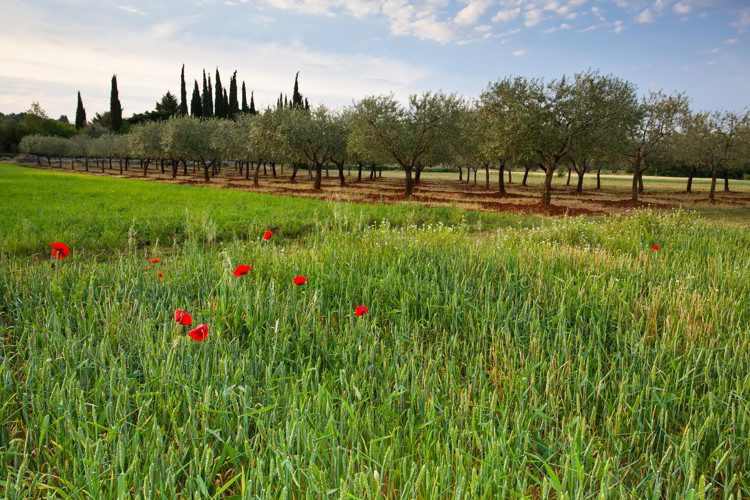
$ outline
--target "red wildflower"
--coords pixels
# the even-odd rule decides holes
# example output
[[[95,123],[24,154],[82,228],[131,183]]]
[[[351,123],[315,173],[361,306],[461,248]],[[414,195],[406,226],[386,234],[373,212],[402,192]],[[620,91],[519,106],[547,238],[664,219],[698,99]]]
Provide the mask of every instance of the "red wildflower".
[[[661,247],[661,245],[659,244],[655,244],[651,246],[651,249],[654,251],[658,251]]]
[[[158,272],[157,275],[159,279],[163,279],[165,276],[162,272]]]
[[[154,263],[159,263],[161,260],[158,258],[153,258],[149,260],[151,261],[149,262]]]
[[[192,339],[199,342],[203,342],[208,338],[209,330],[208,326],[204,324],[200,324],[194,329],[189,331],[188,334]]]
[[[369,307],[362,305],[355,307],[354,314],[359,317],[366,315],[369,311]]]
[[[295,285],[300,286],[306,284],[308,280],[305,276],[299,275],[297,275],[292,281]]]
[[[236,267],[233,272],[233,276],[240,277],[244,275],[252,269],[252,265],[241,264],[237,266]]]
[[[273,235],[273,232],[269,230],[268,230],[264,232],[262,239],[265,241],[267,241],[271,239]]]
[[[192,318],[190,314],[183,310],[179,309],[174,311],[174,318],[176,322],[183,326],[187,326],[192,325]]]
[[[51,257],[57,259],[63,259],[70,254],[70,248],[65,244],[61,242],[54,242],[50,244],[51,248]]]

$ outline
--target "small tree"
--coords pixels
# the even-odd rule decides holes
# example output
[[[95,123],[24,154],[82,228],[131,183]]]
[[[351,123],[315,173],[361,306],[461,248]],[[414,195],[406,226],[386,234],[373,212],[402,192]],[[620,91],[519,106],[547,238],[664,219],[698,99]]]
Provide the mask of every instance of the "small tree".
[[[360,148],[367,148],[371,157],[387,157],[398,164],[405,173],[405,195],[411,196],[414,189],[413,172],[418,165],[434,151],[438,150],[447,142],[459,136],[459,111],[463,103],[455,94],[434,93],[428,92],[423,94],[410,96],[408,108],[401,105],[392,95],[366,97],[355,105],[352,118],[352,140]]]
[[[230,86],[228,98],[228,117],[232,118],[236,117],[239,112],[238,94],[237,81],[237,71],[234,71],[230,81]]]
[[[216,147],[216,141],[212,138],[216,127],[216,121],[204,121],[189,117],[175,117],[164,123],[161,141],[161,146],[164,151],[169,151],[172,155],[191,159],[200,163],[204,169],[204,182],[210,182],[210,170],[220,158],[219,151]]]
[[[188,114],[187,94],[185,78],[185,66],[183,63],[181,73],[181,91],[180,98],[179,113],[184,116]]]
[[[123,121],[122,116],[122,107],[120,103],[116,75],[113,75],[111,82],[110,110],[111,128],[113,131],[117,131],[121,130]]]
[[[315,168],[316,175],[313,189],[320,190],[322,185],[322,166],[331,159],[335,133],[333,119],[329,109],[322,105],[308,113],[298,108],[282,108],[280,115],[282,117],[280,131],[288,148],[299,158],[303,158]]]
[[[243,80],[241,90],[241,110],[244,114],[250,111],[247,99],[245,82]]]
[[[198,83],[196,79],[195,81],[191,101],[190,115],[197,118],[201,118],[203,116],[202,107],[202,103]]]
[[[162,132],[164,128],[163,122],[146,122],[133,126],[130,130],[128,137],[130,156],[134,158],[139,158],[144,176],[147,175],[149,165],[152,160],[165,157],[164,150],[162,147]]]
[[[628,131],[627,139],[624,143],[623,154],[633,170],[631,197],[632,201],[638,201],[638,196],[641,191],[643,173],[648,169],[650,156],[657,152],[663,141],[676,132],[678,124],[683,120],[688,110],[688,99],[682,94],[666,95],[660,91],[650,93],[642,99],[638,109],[636,125]]]
[[[77,100],[77,105],[75,123],[76,130],[82,130],[86,125],[86,112],[82,102],[80,91],[78,91]]]

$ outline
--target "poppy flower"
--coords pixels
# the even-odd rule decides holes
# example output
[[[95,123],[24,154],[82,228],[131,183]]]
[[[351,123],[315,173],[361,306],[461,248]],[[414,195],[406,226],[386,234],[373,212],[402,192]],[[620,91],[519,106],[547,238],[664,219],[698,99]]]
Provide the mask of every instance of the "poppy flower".
[[[661,245],[659,244],[655,244],[651,246],[651,249],[654,251],[658,251],[661,247]]]
[[[161,260],[158,258],[153,258],[149,260],[151,261],[149,262],[154,263],[159,263]]]
[[[355,307],[354,314],[359,317],[366,315],[369,311],[369,307],[362,305]]]
[[[262,239],[265,241],[267,241],[271,239],[273,235],[273,232],[269,230],[268,230],[264,232]]]
[[[158,272],[157,275],[159,279],[164,279],[165,275],[161,272]]]
[[[292,281],[295,285],[300,286],[306,284],[308,280],[305,276],[299,275],[297,275]]]
[[[203,342],[208,338],[209,330],[208,326],[204,324],[200,324],[194,329],[189,331],[188,334],[192,339],[199,342]]]
[[[252,269],[252,265],[241,264],[237,266],[236,267],[233,272],[233,276],[240,277],[244,275]]]
[[[50,244],[51,248],[51,257],[57,259],[63,259],[70,254],[70,248],[65,244],[61,242],[54,242]]]
[[[192,318],[190,314],[183,310],[179,309],[174,311],[174,318],[176,322],[183,326],[188,326],[192,325]]]

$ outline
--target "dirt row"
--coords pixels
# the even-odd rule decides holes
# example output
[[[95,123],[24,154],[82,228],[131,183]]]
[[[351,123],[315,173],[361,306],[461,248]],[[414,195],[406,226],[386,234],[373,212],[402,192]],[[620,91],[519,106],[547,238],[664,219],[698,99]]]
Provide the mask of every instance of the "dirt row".
[[[306,197],[326,200],[368,203],[398,203],[409,201],[428,206],[451,206],[474,210],[540,214],[557,216],[600,215],[620,213],[640,208],[669,209],[679,207],[692,208],[707,204],[705,193],[686,193],[682,191],[646,191],[638,202],[631,201],[629,190],[612,188],[586,189],[578,195],[573,186],[556,186],[552,206],[541,205],[539,187],[523,186],[517,181],[506,184],[506,193],[499,192],[496,178],[488,190],[483,182],[476,185],[457,180],[424,179],[417,185],[413,196],[408,201],[403,192],[403,180],[393,177],[369,178],[369,173],[359,182],[355,172],[345,178],[346,185],[340,188],[338,176],[323,177],[322,190],[314,191],[312,180],[304,170],[299,173],[296,182],[290,182],[288,170],[276,177],[261,174],[258,188],[231,167],[224,167],[221,173],[211,178],[210,186],[289,196]],[[188,185],[205,185],[201,172],[189,170],[189,176],[180,175],[174,180],[168,170],[164,174],[151,170],[145,178],[141,169],[132,168],[120,175],[119,170],[90,171],[89,175],[100,175]],[[750,192],[722,192],[718,196],[718,206],[750,206]],[[72,171],[69,164],[64,168],[26,163],[27,167],[82,173],[82,167],[78,165]]]

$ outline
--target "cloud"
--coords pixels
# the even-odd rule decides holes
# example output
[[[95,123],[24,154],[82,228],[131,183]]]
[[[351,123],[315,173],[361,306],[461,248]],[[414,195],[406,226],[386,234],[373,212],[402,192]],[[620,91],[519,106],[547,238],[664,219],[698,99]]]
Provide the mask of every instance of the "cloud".
[[[540,23],[543,18],[543,14],[542,10],[538,9],[532,9],[525,12],[524,15],[524,20],[525,18],[524,25],[527,27],[531,27],[536,25]]]
[[[655,22],[655,17],[653,13],[650,9],[645,9],[636,17],[636,21],[641,24],[651,23]]]
[[[528,50],[526,49],[520,49],[512,52],[512,55],[515,57],[520,57],[524,56],[528,54]]]
[[[735,45],[740,41],[736,38],[732,38],[727,40],[724,42],[726,45]]]
[[[487,9],[491,4],[493,0],[464,0],[467,5],[461,10],[457,14],[454,19],[454,22],[459,25],[475,25]]]
[[[545,29],[543,32],[546,33],[552,33],[563,30],[567,30],[572,28],[572,25],[571,25],[567,23],[563,23],[558,26]]]
[[[0,30],[0,46],[13,46],[15,50],[0,55],[0,81],[4,90],[0,95],[0,108],[4,113],[27,110],[32,100],[39,100],[51,116],[74,114],[76,91],[80,90],[89,116],[108,109],[110,77],[117,73],[120,95],[126,115],[152,109],[156,100],[168,90],[179,91],[180,66],[184,61],[189,88],[204,68],[213,72],[217,65],[227,81],[232,71],[238,70],[238,79],[246,81],[248,92],[255,91],[256,103],[261,106],[275,102],[280,90],[290,92],[294,73],[300,69],[301,90],[312,103],[324,103],[336,106],[349,104],[367,94],[393,93],[400,99],[405,99],[410,93],[419,91],[432,74],[426,67],[393,57],[384,57],[363,53],[312,49],[300,42],[286,40],[282,43],[249,41],[238,38],[229,43],[224,39],[216,39],[209,33],[202,35],[194,24],[196,18],[188,17],[190,25],[179,33],[173,28],[186,20],[166,21],[138,29],[120,27],[111,23],[94,23],[37,8],[29,9],[20,5],[10,11],[18,23]],[[91,39],[106,40],[106,47],[91,43]],[[62,23],[67,30],[54,29]]]
[[[620,34],[624,31],[625,27],[624,22],[620,20],[619,20],[614,21],[611,31],[614,33],[619,34]]]
[[[683,14],[681,15],[688,14],[692,9],[692,5],[686,3],[678,2],[673,6],[673,12],[677,14]]]
[[[136,7],[129,5],[119,5],[118,3],[117,7],[118,9],[131,14],[144,15],[146,13],[140,10]]]
[[[669,0],[655,0],[653,4],[653,8],[657,11],[661,11],[668,6],[669,2]]]
[[[704,55],[714,55],[719,53],[721,49],[717,48],[712,48],[714,49],[711,49],[699,51],[699,54]]]
[[[519,7],[514,9],[506,9],[498,11],[496,15],[493,17],[493,21],[500,22],[506,22],[514,19],[518,17],[522,11]]]

